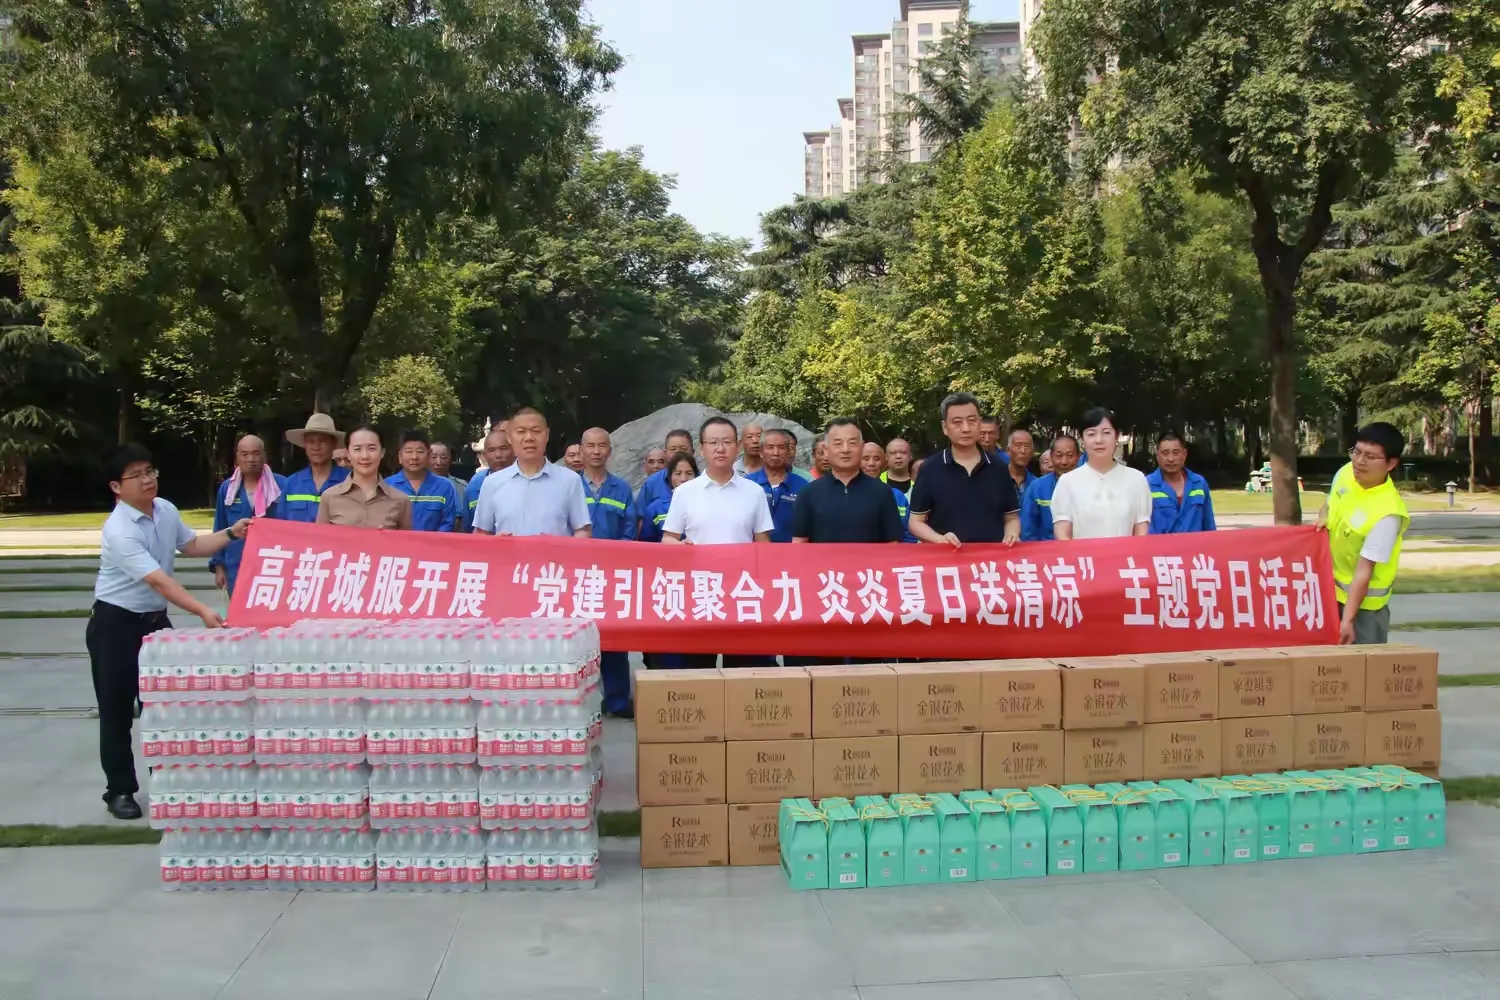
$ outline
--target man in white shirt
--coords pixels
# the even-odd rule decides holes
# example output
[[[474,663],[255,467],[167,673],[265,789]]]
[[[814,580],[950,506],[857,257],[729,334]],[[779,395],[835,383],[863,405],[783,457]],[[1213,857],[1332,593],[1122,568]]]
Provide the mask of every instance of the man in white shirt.
[[[700,545],[769,542],[774,525],[761,486],[735,474],[733,466],[738,453],[738,435],[734,424],[725,417],[715,416],[705,421],[700,429],[699,441],[706,465],[702,474],[673,491],[663,531],[663,542],[670,544],[696,544]]]
[[[1061,542],[1072,539],[1124,537],[1149,534],[1152,509],[1150,490],[1144,473],[1114,461],[1118,439],[1113,414],[1105,408],[1093,408],[1084,415],[1082,438],[1089,461],[1058,479],[1051,506],[1055,538]]]

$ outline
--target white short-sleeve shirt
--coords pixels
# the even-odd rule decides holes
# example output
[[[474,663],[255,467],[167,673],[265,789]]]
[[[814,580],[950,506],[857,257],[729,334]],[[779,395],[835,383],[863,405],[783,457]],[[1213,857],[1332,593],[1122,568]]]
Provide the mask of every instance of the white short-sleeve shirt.
[[[1119,463],[1103,474],[1084,464],[1059,478],[1052,498],[1051,511],[1054,523],[1071,522],[1074,539],[1124,537],[1131,536],[1135,525],[1150,522],[1152,510],[1150,489],[1144,473]]]
[[[684,539],[698,545],[727,544],[752,542],[756,533],[772,531],[774,526],[762,487],[741,476],[732,476],[728,482],[721,485],[704,473],[697,478],[682,484],[673,491],[663,531],[681,535]]]
[[[196,532],[185,525],[176,507],[167,500],[155,497],[151,514],[145,513],[123,502],[118,502],[104,524],[101,536],[100,568],[94,591],[95,599],[139,614],[167,610],[167,600],[143,580],[146,576],[159,569],[172,576],[176,553],[196,537]]]

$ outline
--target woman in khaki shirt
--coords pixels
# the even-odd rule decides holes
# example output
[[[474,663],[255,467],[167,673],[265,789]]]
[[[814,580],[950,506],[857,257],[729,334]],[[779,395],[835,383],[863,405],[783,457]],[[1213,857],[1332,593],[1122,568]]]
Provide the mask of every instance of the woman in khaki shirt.
[[[367,424],[351,431],[346,442],[351,471],[349,479],[323,492],[316,523],[370,528],[408,530],[412,529],[412,516],[409,496],[383,482],[380,470],[384,452],[378,432]]]

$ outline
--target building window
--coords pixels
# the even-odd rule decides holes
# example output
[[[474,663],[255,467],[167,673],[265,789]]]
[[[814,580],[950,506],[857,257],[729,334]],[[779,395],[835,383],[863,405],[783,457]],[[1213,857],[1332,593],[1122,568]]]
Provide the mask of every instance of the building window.
[[[930,23],[922,23],[918,25],[917,34],[921,37],[930,37],[933,33],[933,25]]]
[[[941,26],[941,31],[944,36],[949,35],[953,33],[955,25],[955,22],[944,22]]]
[[[936,46],[934,42],[927,41],[919,42],[919,54],[925,55],[930,53],[934,50]]]

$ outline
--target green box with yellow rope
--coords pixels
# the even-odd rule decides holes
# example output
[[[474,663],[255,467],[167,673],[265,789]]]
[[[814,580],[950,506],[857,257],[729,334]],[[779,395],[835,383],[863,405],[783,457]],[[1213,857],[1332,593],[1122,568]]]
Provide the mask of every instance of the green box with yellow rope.
[[[1083,869],[1086,874],[1118,871],[1120,859],[1119,840],[1119,821],[1109,795],[1090,786],[1078,784],[1065,784],[1059,789],[1079,806],[1083,839]]]
[[[982,790],[972,790],[961,793],[959,800],[967,808],[975,835],[976,869],[977,881],[1011,879],[1011,824],[1008,810],[1001,800]]]
[[[1083,874],[1083,829],[1081,811],[1076,803],[1061,789],[1049,785],[1032,787],[1029,791],[1041,808],[1046,826],[1047,848],[1047,875]]]
[[[1223,801],[1215,794],[1186,779],[1170,779],[1160,783],[1161,787],[1170,789],[1177,793],[1187,806],[1190,844],[1189,866],[1211,866],[1224,864],[1225,812]]]
[[[867,870],[866,887],[896,886],[905,884],[904,851],[904,830],[901,817],[884,797],[876,795],[857,796],[854,802],[865,837]]]

